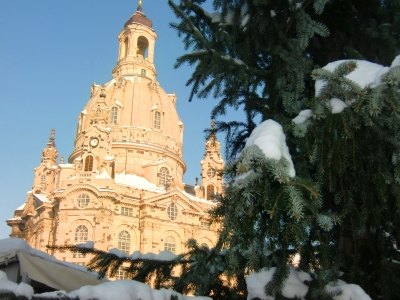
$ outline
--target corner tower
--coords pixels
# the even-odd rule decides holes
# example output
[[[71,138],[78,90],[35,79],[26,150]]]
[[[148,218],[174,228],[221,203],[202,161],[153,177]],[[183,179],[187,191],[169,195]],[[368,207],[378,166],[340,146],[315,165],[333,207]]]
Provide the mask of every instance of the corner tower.
[[[117,65],[112,71],[113,79],[101,86],[94,83],[91,88],[91,97],[87,104],[78,117],[78,125],[74,151],[69,158],[69,163],[81,166],[79,172],[96,172],[114,178],[114,174],[118,175],[117,180],[126,175],[136,175],[142,177],[161,188],[170,187],[175,187],[183,190],[183,175],[186,170],[186,165],[182,158],[183,126],[176,109],[176,97],[174,93],[168,94],[162,89],[156,79],[156,69],[154,65],[154,50],[157,34],[152,28],[152,21],[143,13],[140,0],[137,11],[125,22],[124,27],[118,36],[119,48]]]
[[[208,140],[205,144],[205,153],[203,159],[200,163],[202,170],[201,174],[202,178],[202,187],[198,192],[198,196],[203,198],[207,200],[213,200],[215,194],[219,194],[223,193],[223,176],[224,162],[220,151],[221,145],[216,136],[215,131],[215,123],[216,122],[212,121],[211,126],[211,133]]]

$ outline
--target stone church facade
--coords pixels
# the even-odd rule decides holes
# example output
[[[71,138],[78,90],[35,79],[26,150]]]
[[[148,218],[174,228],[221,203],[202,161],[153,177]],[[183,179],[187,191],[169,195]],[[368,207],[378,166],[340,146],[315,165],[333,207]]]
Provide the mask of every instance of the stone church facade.
[[[66,163],[62,156],[58,164],[58,154],[55,143],[55,131],[52,130],[47,146],[43,151],[40,165],[34,169],[34,181],[32,190],[28,192],[26,203],[16,209],[14,217],[6,221],[12,229],[11,236],[25,239],[33,248],[48,252],[46,245],[80,244],[90,240],[94,242],[95,248],[107,251],[115,247],[130,254],[135,251],[158,253],[166,249],[178,254],[185,250],[185,241],[194,237],[201,244],[213,245],[217,238],[217,228],[210,227],[208,211],[216,205],[212,200],[213,194],[222,193],[222,172],[224,165],[220,151],[220,145],[213,132],[205,145],[205,154],[201,162],[202,173],[201,184],[190,186],[182,182],[186,167],[182,157],[184,125],[178,115],[176,108],[177,96],[173,93],[168,95],[156,80],[156,70],[154,64],[156,33],[152,28],[152,21],[142,12],[140,1],[138,9],[125,24],[119,36],[119,50],[117,66],[112,70],[112,80],[102,85],[92,84],[91,96],[83,111],[79,113],[74,148]],[[58,259],[84,265],[90,258],[67,252],[49,252]]]

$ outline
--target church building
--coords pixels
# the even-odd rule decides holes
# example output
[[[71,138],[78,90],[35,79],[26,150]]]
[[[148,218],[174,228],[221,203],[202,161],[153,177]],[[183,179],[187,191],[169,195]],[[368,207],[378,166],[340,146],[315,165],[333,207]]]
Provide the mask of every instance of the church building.
[[[205,154],[200,164],[202,179],[193,186],[183,183],[183,176],[187,167],[182,157],[184,125],[178,115],[176,108],[177,96],[173,93],[167,94],[156,80],[156,69],[154,64],[156,33],[152,28],[152,22],[142,11],[141,0],[138,9],[127,21],[118,37],[119,46],[118,61],[112,72],[112,80],[102,85],[92,84],[90,100],[79,114],[73,151],[65,163],[63,156],[58,163],[58,153],[55,143],[55,131],[52,130],[47,146],[42,152],[41,163],[34,170],[33,189],[27,193],[27,201],[15,211],[14,217],[6,221],[12,229],[10,237],[24,238],[33,248],[48,252],[58,259],[84,265],[90,258],[74,253],[47,250],[46,245],[80,244],[93,240],[95,248],[106,251],[116,247],[130,254],[136,251],[157,253],[166,249],[178,254],[185,251],[185,242],[190,238],[196,238],[199,244],[214,245],[217,239],[217,228],[210,225],[208,211],[214,207],[213,195],[223,193],[222,171],[224,164],[220,151],[220,145],[213,130],[205,146]]]

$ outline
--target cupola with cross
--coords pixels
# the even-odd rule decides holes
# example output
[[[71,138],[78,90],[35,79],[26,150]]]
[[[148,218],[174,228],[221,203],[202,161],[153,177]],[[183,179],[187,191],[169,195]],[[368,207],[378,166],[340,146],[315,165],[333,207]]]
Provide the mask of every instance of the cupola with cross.
[[[119,42],[119,47],[118,64],[113,70],[113,77],[128,75],[139,75],[146,76],[154,80],[156,77],[156,71],[154,65],[154,49],[157,36],[156,32],[152,28],[152,22],[142,11],[142,1],[140,0],[138,6],[137,10],[128,20],[124,25],[124,28],[118,36]]]

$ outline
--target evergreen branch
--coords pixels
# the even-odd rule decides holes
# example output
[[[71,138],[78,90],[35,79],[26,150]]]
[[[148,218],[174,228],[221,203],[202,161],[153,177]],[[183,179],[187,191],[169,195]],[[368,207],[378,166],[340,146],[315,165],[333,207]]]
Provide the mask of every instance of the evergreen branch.
[[[173,278],[171,272],[174,267],[193,263],[195,261],[182,259],[183,255],[178,256],[175,260],[164,260],[140,258],[133,259],[127,255],[126,257],[121,257],[115,254],[92,248],[79,247],[79,245],[64,245],[60,246],[47,246],[47,248],[54,250],[75,252],[83,254],[92,254],[93,256],[87,265],[88,271],[97,271],[99,280],[107,275],[111,277],[115,276],[117,271],[121,268],[128,273],[128,278],[145,283],[149,283],[151,280],[153,275],[156,275],[155,288],[158,289],[169,285],[169,281]]]

